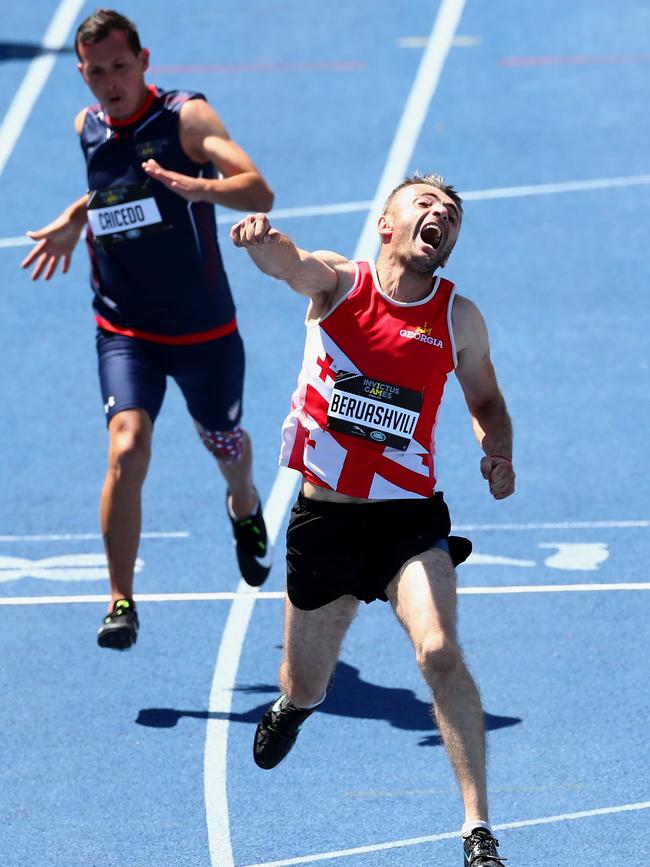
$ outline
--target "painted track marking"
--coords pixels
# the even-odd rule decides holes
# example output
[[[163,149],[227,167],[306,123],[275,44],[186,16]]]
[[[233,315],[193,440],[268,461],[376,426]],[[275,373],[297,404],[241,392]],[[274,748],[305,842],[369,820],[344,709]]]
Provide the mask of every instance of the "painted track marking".
[[[361,854],[419,845],[451,839],[460,839],[459,830],[439,834],[406,839],[382,844],[369,845],[347,849],[249,865],[246,867],[287,867],[338,858],[343,858]],[[492,827],[497,831],[551,824],[608,815],[613,815],[650,809],[650,801],[648,801],[557,815],[507,823],[496,824]]]
[[[637,175],[565,181],[559,182],[487,189],[483,190],[463,191],[460,194],[464,202],[515,198],[594,191],[650,185],[650,174]],[[289,219],[299,219],[319,216],[333,216],[368,211],[374,206],[374,201],[353,201],[331,204],[313,205],[274,209],[271,213],[274,220]],[[25,236],[0,238],[0,250],[33,245],[32,240]],[[230,213],[218,214],[217,221],[221,225],[231,225],[235,219]]]
[[[225,719],[208,718],[204,768],[204,785],[210,856],[213,867],[234,867],[227,800],[227,772],[228,712],[230,708],[240,656],[255,601],[255,594],[249,600],[234,600],[221,640],[209,706],[210,711],[226,709]],[[400,181],[411,157],[463,10],[466,0],[442,0],[430,34],[429,43],[424,53],[404,110],[373,202],[383,203],[382,197]],[[377,239],[372,211],[368,216],[356,247],[354,259],[367,258],[376,248]],[[296,472],[279,470],[271,495],[279,486],[293,494],[299,478]],[[276,515],[275,500],[272,511],[276,535],[288,505],[289,497],[282,512]]]
[[[458,595],[511,595],[574,592],[639,591],[650,591],[650,582],[610,582],[602,583],[536,585],[511,585],[489,586],[458,587]],[[194,592],[159,594],[135,594],[134,599],[138,603],[163,602],[187,602],[251,600],[283,600],[285,595],[284,591],[256,591],[241,582],[237,591]],[[109,599],[108,594],[83,594],[85,595],[5,597],[0,597],[0,605],[35,605],[89,603],[106,603]]]
[[[0,176],[1,176],[35,104],[47,80],[56,61],[56,52],[63,47],[74,22],[84,5],[84,0],[62,0],[53,17],[42,41],[42,48],[53,53],[40,55],[32,60],[25,76],[14,96],[0,128]]]
[[[498,524],[458,524],[453,526],[452,531],[499,531],[549,529],[595,529],[618,528],[650,528],[650,519],[634,519],[629,520],[570,521],[564,522],[541,522]],[[61,541],[98,540],[103,537],[98,533],[62,533],[59,534],[0,535],[0,542],[39,541]],[[150,531],[141,533],[141,538],[154,539],[178,539],[190,537],[190,531]]]
[[[100,540],[104,537],[98,533],[63,533],[61,534],[42,534],[20,535],[0,535],[0,542],[48,541],[73,541]],[[156,532],[152,531],[141,533],[141,539],[183,539],[191,537],[189,531]]]

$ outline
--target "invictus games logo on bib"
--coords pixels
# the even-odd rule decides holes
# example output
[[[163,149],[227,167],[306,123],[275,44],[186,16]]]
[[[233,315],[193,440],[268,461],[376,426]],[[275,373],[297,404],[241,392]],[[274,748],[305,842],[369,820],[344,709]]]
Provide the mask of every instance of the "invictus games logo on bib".
[[[429,324],[425,321],[424,326],[417,326],[414,330],[404,329],[400,330],[400,336],[408,339],[412,339],[441,349],[444,348],[444,342],[439,338],[433,337],[431,334],[432,329],[426,326]]]
[[[423,397],[421,392],[344,371],[338,371],[328,409],[326,428],[338,432],[369,439],[379,444],[405,451],[410,443],[418,421]]]
[[[393,396],[399,394],[401,388],[384,383],[366,378],[364,378],[363,383],[364,392],[370,396],[383,400],[391,400]]]

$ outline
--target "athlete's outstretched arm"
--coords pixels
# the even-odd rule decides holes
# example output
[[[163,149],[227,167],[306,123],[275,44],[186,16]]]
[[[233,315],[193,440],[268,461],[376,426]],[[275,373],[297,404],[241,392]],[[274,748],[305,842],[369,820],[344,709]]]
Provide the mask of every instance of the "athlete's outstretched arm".
[[[269,211],[273,204],[274,194],[246,152],[231,139],[224,125],[214,110],[203,99],[194,99],[185,103],[180,110],[179,128],[181,144],[189,158],[199,164],[211,162],[222,176],[215,179],[193,177],[167,170],[152,159],[146,161],[142,167],[148,175],[189,201],[205,201],[244,211]]]
[[[483,317],[476,306],[465,297],[456,296],[452,312],[452,324],[457,348],[458,364],[455,372],[460,383],[472,418],[475,435],[486,455],[481,461],[481,473],[489,483],[490,491],[496,499],[502,499],[511,495],[515,488],[515,475],[512,463],[513,434],[511,420],[502,394],[500,390],[490,356],[488,333]]]
[[[21,268],[27,268],[34,263],[36,263],[31,276],[32,280],[37,280],[42,274],[45,280],[49,280],[54,274],[60,261],[62,260],[61,271],[65,274],[69,268],[73,251],[79,239],[83,227],[87,219],[87,194],[84,195],[70,205],[53,221],[41,229],[34,231],[28,231],[27,235],[33,240],[37,242],[21,263]]]
[[[272,226],[265,214],[248,215],[232,227],[230,236],[235,246],[246,248],[252,259],[261,271],[277,279],[286,281],[294,291],[312,298],[319,296],[333,296],[338,288],[341,269],[353,268],[346,258],[330,251],[318,251],[311,253],[297,247],[291,239]]]

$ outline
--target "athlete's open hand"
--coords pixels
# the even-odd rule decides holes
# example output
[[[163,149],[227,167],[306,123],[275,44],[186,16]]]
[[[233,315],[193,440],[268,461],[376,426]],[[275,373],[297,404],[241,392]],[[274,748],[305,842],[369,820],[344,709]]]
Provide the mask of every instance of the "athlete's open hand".
[[[148,176],[162,183],[169,189],[186,200],[192,202],[201,201],[206,198],[207,188],[206,179],[197,178],[162,168],[153,158],[142,163],[142,168]]]
[[[31,276],[31,280],[36,280],[41,276],[48,281],[54,274],[61,261],[61,273],[66,273],[69,269],[72,254],[79,239],[83,222],[72,218],[65,212],[48,225],[36,231],[28,231],[27,234],[36,244],[21,263],[21,268],[26,268],[35,263]]]
[[[483,476],[489,483],[490,492],[496,500],[503,499],[514,493],[515,487],[515,473],[511,461],[505,457],[497,455],[483,457],[481,461],[481,472]]]
[[[257,214],[250,215],[241,220],[232,227],[230,233],[230,237],[236,247],[252,247],[257,245],[274,243],[281,237],[281,233],[275,228],[271,224],[267,216],[261,212]]]

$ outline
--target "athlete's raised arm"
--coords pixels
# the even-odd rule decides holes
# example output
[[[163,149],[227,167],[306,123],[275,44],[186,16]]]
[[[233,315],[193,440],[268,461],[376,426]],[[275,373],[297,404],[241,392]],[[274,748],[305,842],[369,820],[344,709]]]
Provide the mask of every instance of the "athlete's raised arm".
[[[285,281],[296,293],[321,301],[318,305],[321,313],[335,300],[336,296],[350,288],[356,275],[355,264],[338,253],[322,250],[309,252],[297,247],[293,241],[273,226],[265,215],[261,213],[247,216],[232,227],[230,236],[235,246],[246,248],[250,256],[261,271],[277,279]]]
[[[488,333],[483,317],[477,307],[468,298],[456,296],[452,312],[452,322],[457,349],[458,363],[455,371],[462,388],[472,419],[475,434],[486,455],[481,461],[481,473],[489,483],[490,491],[496,499],[502,499],[511,495],[515,487],[515,475],[512,464],[512,450],[513,442],[512,425],[490,356]]]
[[[231,139],[221,119],[204,99],[193,99],[187,101],[180,110],[179,128],[181,144],[186,154],[195,162],[200,164],[211,162],[222,176],[218,178],[197,178],[167,170],[151,158],[142,164],[146,173],[189,201],[205,201],[239,210],[269,211],[273,205],[274,195],[261,174],[245,151]]]

